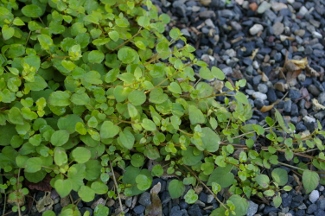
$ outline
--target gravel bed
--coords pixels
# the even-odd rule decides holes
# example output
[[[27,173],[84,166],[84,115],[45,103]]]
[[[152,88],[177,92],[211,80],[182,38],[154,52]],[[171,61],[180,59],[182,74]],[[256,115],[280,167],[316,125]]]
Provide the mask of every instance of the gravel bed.
[[[274,106],[281,111],[285,118],[296,126],[296,132],[313,131],[317,118],[325,128],[325,110],[318,109],[312,101],[316,99],[319,104],[325,106],[325,83],[323,76],[325,65],[325,0],[319,0],[228,0],[175,0],[153,0],[154,4],[158,6],[162,12],[169,14],[172,19],[171,23],[167,28],[178,27],[191,44],[196,47],[196,56],[212,66],[216,66],[223,70],[229,80],[235,81],[244,78],[249,82],[243,91],[247,94],[254,111],[251,122],[256,123],[263,121],[265,117],[271,114],[270,111],[262,113],[260,109],[279,100],[282,100]],[[295,190],[282,193],[282,205],[278,208],[265,204],[259,200],[250,200],[250,207],[247,213],[248,216],[303,216],[310,215],[325,216],[325,191],[324,186],[320,186],[309,194],[305,194],[299,188],[300,184],[296,179],[293,172],[289,172],[289,183]],[[182,199],[171,199],[167,190],[167,185],[171,179],[154,179],[153,186],[160,181],[161,189],[159,196],[162,204],[163,214],[173,216],[193,216],[208,215],[218,206],[218,202],[202,187],[194,188],[199,195],[199,199],[194,205],[189,205]],[[293,79],[291,84],[280,75],[280,69],[284,64],[286,59],[302,59],[307,57],[309,66],[320,75],[315,77],[303,72]],[[128,215],[145,215],[145,210],[151,203],[150,193],[146,192],[138,196],[121,199]],[[118,201],[110,200],[106,201],[98,195],[93,203],[78,202],[78,207],[84,213],[87,209],[92,215],[95,204],[106,202],[112,213],[119,208]],[[54,200],[53,211],[60,212],[62,201],[53,190],[50,197]],[[35,201],[44,197],[44,192],[36,192]],[[27,214],[31,215],[41,215],[35,209]],[[77,200],[77,194],[72,193],[72,196]],[[224,200],[221,195],[219,200]]]

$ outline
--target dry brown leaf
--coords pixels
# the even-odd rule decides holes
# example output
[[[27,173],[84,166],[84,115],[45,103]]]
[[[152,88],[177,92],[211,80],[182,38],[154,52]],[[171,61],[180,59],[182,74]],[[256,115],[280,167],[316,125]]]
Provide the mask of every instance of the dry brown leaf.
[[[308,63],[307,57],[304,58],[300,60],[289,60],[287,61],[291,62],[297,66],[301,69],[305,69],[307,67]]]
[[[259,70],[258,71],[258,72],[261,76],[262,81],[265,82],[269,81],[269,79],[264,72],[263,72]]]
[[[312,99],[312,102],[314,106],[313,109],[316,111],[320,110],[324,110],[325,108],[325,106],[319,103],[317,99],[313,98],[315,99]]]
[[[264,113],[264,112],[268,112],[270,110],[274,107],[274,104],[269,105],[265,106],[264,106],[259,110]]]
[[[211,0],[200,0],[200,3],[205,6],[208,6],[211,2]]]
[[[252,55],[250,57],[253,61],[255,57],[259,50],[257,47],[252,53]]]
[[[158,195],[161,189],[161,184],[159,181],[155,186],[154,185],[150,191],[151,197],[151,203],[150,205],[146,207],[145,211],[145,215],[148,216],[162,216],[162,204],[160,199]]]
[[[319,73],[308,65],[306,67],[306,73],[307,71],[306,75],[315,76],[316,77],[320,76],[320,73]]]

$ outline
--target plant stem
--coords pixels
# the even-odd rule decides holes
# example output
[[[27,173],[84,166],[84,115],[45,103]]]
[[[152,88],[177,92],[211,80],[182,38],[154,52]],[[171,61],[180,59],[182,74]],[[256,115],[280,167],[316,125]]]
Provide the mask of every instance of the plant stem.
[[[118,186],[115,176],[114,172],[111,161],[110,164],[110,166],[113,178],[114,183],[117,190],[118,200],[119,200],[120,210],[122,214],[123,212],[123,208],[121,199],[120,195],[118,191]]]

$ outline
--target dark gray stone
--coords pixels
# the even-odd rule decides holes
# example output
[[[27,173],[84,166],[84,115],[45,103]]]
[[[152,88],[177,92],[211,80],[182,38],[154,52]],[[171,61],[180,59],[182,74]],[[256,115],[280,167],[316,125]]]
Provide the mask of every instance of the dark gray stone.
[[[272,88],[268,88],[267,97],[267,98],[270,103],[274,103],[277,99],[277,97],[274,89]]]
[[[181,209],[186,209],[190,206],[183,200],[181,201],[180,201],[179,205]]]
[[[325,211],[320,209],[316,209],[318,210],[314,213],[314,216],[324,216],[325,215]]]
[[[291,116],[295,116],[299,115],[299,111],[298,106],[296,103],[292,103],[291,108]]]
[[[207,194],[203,192],[202,191],[199,195],[199,200],[203,202],[203,203],[207,203]]]
[[[151,199],[150,194],[149,192],[145,192],[141,194],[138,202],[142,205],[145,206],[149,206],[151,203]]]
[[[322,198],[319,198],[319,201],[318,199],[316,203],[318,207],[318,208],[322,210],[325,210],[325,198],[324,197],[320,197]]]
[[[263,214],[266,215],[272,213],[270,212],[275,213],[279,212],[279,209],[272,206],[266,206],[263,211]]]
[[[296,126],[297,133],[298,132],[302,132],[308,129],[306,127],[303,123],[304,122],[298,122]]]
[[[201,210],[199,206],[197,204],[193,204],[195,205],[190,206],[188,210],[188,214],[191,216],[201,216],[203,215]]]
[[[170,211],[170,216],[182,216],[183,215],[182,211],[181,211],[179,206],[178,205],[173,207],[172,207]]]
[[[308,206],[306,213],[308,214],[312,214],[316,212],[317,210],[317,205],[316,204],[312,204]]]
[[[141,205],[138,205],[133,208],[133,212],[138,215],[142,214],[143,212],[144,214],[145,208],[145,207]]]
[[[292,101],[298,100],[301,96],[301,94],[299,90],[295,89],[290,89],[288,95],[288,97],[290,97]]]
[[[284,106],[283,107],[284,111],[288,113],[291,112],[292,105],[292,101],[291,100],[287,100],[284,102]]]
[[[292,200],[292,195],[288,194],[289,193],[285,193],[281,195],[282,199],[282,207],[290,207]]]
[[[325,105],[325,92],[323,92],[320,94],[319,95],[317,99],[320,104]]]

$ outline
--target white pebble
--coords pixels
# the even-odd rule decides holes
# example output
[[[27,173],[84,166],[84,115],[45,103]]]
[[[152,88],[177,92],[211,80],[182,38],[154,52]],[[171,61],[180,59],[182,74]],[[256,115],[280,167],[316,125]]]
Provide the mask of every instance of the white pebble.
[[[262,100],[262,101],[267,99],[267,95],[263,93],[258,92],[254,92],[252,95],[255,99],[259,99]]]
[[[309,196],[309,200],[313,203],[315,203],[318,199],[320,195],[319,196],[319,191],[318,190],[313,190],[310,194]]]
[[[312,33],[315,38],[319,38],[319,39],[323,38],[322,34],[319,33],[315,31],[313,32]]]
[[[308,13],[308,9],[304,6],[302,6],[299,11],[298,13],[302,15],[303,16],[304,16]]]
[[[311,123],[316,122],[315,118],[307,116],[304,116],[303,119],[305,122]]]
[[[254,24],[249,30],[249,31],[251,35],[256,35],[256,34],[264,29],[262,25],[260,24]]]

